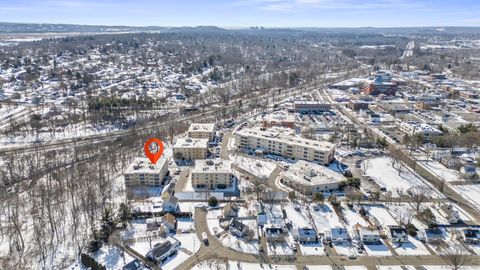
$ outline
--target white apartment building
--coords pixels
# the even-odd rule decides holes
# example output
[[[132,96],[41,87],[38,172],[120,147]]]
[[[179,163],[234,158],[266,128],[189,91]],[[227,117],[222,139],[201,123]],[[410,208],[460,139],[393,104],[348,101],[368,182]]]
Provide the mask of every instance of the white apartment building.
[[[206,159],[208,150],[208,139],[181,138],[179,138],[173,146],[173,155],[175,159],[193,160],[200,159]]]
[[[124,174],[125,186],[140,186],[138,185],[147,186],[161,186],[168,171],[168,162],[166,157],[162,156],[157,162],[156,164],[152,164],[149,159],[145,158],[136,158],[130,165],[127,169]]]
[[[232,161],[226,160],[216,159],[212,160],[197,160],[194,167],[191,171],[190,177],[193,189],[203,189],[210,190],[218,188],[221,189],[230,188],[235,183],[235,179],[232,173]]]
[[[208,139],[211,141],[213,140],[215,133],[215,123],[192,123],[189,128],[188,133],[188,137],[198,139]]]
[[[424,123],[420,123],[413,121],[409,121],[401,124],[401,130],[405,133],[411,136],[415,135],[416,134],[420,134],[422,135],[424,139],[424,143],[426,143],[430,142],[432,136],[436,136],[444,134],[443,133],[443,132],[436,128],[428,124]]]
[[[335,145],[329,142],[306,139],[274,131],[264,131],[256,129],[247,128],[236,132],[236,146],[240,148],[256,150],[260,150],[266,153],[270,153],[297,160],[305,160],[317,163],[328,164],[333,160],[335,151]]]
[[[309,197],[315,193],[324,192],[332,192],[338,190],[341,182],[346,180],[343,175],[324,166],[302,160],[299,160],[284,173],[281,182],[286,185]]]

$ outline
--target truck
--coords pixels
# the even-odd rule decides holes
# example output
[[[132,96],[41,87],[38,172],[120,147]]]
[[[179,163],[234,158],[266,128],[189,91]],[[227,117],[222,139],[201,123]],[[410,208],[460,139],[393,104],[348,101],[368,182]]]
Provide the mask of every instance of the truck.
[[[202,240],[206,246],[207,244],[208,246],[208,236],[206,232],[203,232],[202,235]]]

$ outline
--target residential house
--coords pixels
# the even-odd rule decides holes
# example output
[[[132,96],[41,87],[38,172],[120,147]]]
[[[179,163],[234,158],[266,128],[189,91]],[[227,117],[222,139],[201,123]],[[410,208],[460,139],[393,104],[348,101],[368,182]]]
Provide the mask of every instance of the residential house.
[[[461,235],[463,240],[467,243],[476,244],[480,243],[480,229],[476,228],[467,228],[462,230],[461,231]]]
[[[312,227],[305,227],[303,228],[298,228],[293,230],[293,238],[298,241],[302,243],[313,243],[318,242],[318,236],[316,230]]]
[[[445,238],[445,234],[444,233],[441,229],[437,228],[433,228],[435,229],[423,229],[418,231],[417,234],[417,238],[421,241],[425,241],[431,243],[433,243],[444,239]]]
[[[240,238],[245,237],[248,233],[249,229],[247,225],[243,224],[241,221],[236,218],[232,218],[229,224],[229,226],[228,228],[230,233]]]
[[[373,244],[380,243],[380,232],[375,228],[361,226],[357,224],[354,228],[354,231],[357,237],[362,243],[367,244]]]
[[[174,254],[180,249],[181,245],[181,243],[177,240],[171,237],[170,236],[167,240],[162,243],[158,243],[154,245],[154,246],[151,250],[147,252],[146,257],[159,263],[162,262],[170,256]]]
[[[238,217],[238,214],[240,209],[238,205],[236,203],[232,202],[228,202],[224,207],[223,212],[224,217],[227,218],[231,218]]]
[[[152,218],[147,218],[146,221],[147,231],[149,231],[156,230],[160,228],[163,222],[163,217],[154,217]]]
[[[347,229],[342,227],[335,227],[325,232],[325,237],[327,241],[330,241],[337,244],[340,244],[350,240],[350,236],[348,233]]]
[[[176,217],[170,213],[166,213],[162,218],[163,218],[163,224],[162,224],[169,232],[173,232],[176,230],[177,222]]]
[[[163,211],[166,212],[173,213],[178,212],[179,209],[178,198],[172,195],[173,196],[169,196],[166,200],[165,199],[162,205]]]
[[[284,242],[286,238],[285,239],[287,232],[286,228],[278,225],[270,224],[268,224],[264,227],[266,240],[269,242]]]
[[[442,204],[440,207],[440,208],[448,222],[452,224],[455,223],[459,223],[461,219],[460,218],[459,212],[454,208],[452,204]]]
[[[408,234],[406,229],[401,226],[393,225],[391,226],[387,226],[387,233],[388,237],[391,241],[392,242],[397,243],[401,243],[408,242]]]
[[[122,267],[122,270],[138,270],[143,269],[143,264],[137,259],[134,260],[128,263]]]

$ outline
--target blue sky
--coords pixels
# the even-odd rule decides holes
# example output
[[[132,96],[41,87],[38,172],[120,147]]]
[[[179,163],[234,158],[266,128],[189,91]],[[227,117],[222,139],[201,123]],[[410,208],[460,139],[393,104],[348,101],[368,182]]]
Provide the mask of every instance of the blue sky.
[[[146,26],[147,25],[170,26],[184,26],[213,25],[226,27],[245,26],[289,27],[356,27],[367,26],[382,27],[405,26],[480,26],[480,0],[293,0],[131,0],[0,0],[0,22],[56,23]]]

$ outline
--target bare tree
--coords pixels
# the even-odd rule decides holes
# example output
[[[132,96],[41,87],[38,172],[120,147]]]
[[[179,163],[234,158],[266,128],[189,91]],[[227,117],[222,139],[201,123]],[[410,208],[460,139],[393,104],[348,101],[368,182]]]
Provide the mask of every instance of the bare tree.
[[[441,257],[453,270],[457,270],[461,269],[464,265],[468,264],[469,259],[468,256],[467,250],[463,247],[461,243],[457,243],[444,249],[441,255]]]
[[[420,209],[421,204],[427,199],[429,194],[430,194],[430,189],[428,186],[422,185],[417,185],[409,188],[406,193],[410,198],[411,199],[410,203],[415,209],[418,212]]]

